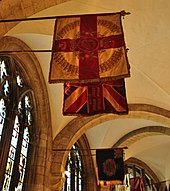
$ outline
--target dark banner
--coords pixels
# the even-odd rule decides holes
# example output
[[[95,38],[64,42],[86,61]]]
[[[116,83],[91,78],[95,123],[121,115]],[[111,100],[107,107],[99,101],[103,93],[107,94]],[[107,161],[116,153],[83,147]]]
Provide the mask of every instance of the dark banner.
[[[119,148],[115,148],[117,149],[102,149],[96,150],[96,159],[98,171],[98,179],[100,180],[107,181],[118,180],[123,181],[124,179],[124,166],[123,153],[123,149]]]

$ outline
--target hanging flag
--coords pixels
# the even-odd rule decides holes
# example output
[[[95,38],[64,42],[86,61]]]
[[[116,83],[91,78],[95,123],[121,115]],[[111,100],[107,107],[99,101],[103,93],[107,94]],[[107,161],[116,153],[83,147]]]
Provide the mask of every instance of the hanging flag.
[[[102,149],[96,150],[96,159],[98,171],[98,177],[99,181],[109,181],[118,180],[123,182],[124,178],[124,166],[123,153],[123,149],[121,148],[117,148],[115,149]]]
[[[138,176],[134,178],[130,178],[130,185],[131,189],[129,190],[134,191],[144,191],[144,187],[143,180],[141,177]]]
[[[84,83],[65,83],[64,86],[64,98],[63,111],[63,115],[92,115],[102,113],[128,114],[128,107],[126,97],[125,84],[124,79],[120,79],[118,80],[106,82]]]
[[[52,49],[52,56],[50,65],[49,80],[50,83],[63,82],[97,82],[122,78],[130,76],[129,67],[126,51],[121,19],[121,12],[117,13],[84,15],[72,16],[60,16],[56,19],[55,26]]]
[[[161,191],[168,191],[169,190],[166,184],[166,181],[161,182],[159,184],[159,186],[158,190]]]

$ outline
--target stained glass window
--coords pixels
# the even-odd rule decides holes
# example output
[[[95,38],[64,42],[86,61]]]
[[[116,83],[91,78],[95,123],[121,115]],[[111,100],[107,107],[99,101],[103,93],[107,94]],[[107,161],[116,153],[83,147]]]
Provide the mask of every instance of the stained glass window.
[[[4,124],[4,122],[6,114],[6,109],[5,102],[3,98],[1,98],[0,103],[0,142],[1,140],[2,132]]]
[[[4,123],[6,116],[6,101],[4,101],[8,99],[9,91],[9,83],[7,77],[8,77],[7,72],[5,61],[2,59],[0,59],[0,74],[1,90],[0,105],[0,142],[1,140],[2,134]]]
[[[32,129],[33,122],[32,117],[33,106],[32,102],[33,96],[32,90],[31,90],[23,79],[22,73],[19,68],[17,61],[10,57],[6,56],[0,56],[0,84],[1,82],[0,91],[0,152],[0,168],[1,172],[0,181],[0,191],[8,191],[12,190],[16,191],[20,191],[24,190],[24,183],[26,175],[27,170],[27,166],[29,159],[29,151]]]
[[[82,158],[78,144],[74,144],[68,156],[66,168],[65,175],[65,179],[66,177],[65,183],[63,187],[63,191],[71,191],[75,190],[73,191],[83,191],[83,169]]]

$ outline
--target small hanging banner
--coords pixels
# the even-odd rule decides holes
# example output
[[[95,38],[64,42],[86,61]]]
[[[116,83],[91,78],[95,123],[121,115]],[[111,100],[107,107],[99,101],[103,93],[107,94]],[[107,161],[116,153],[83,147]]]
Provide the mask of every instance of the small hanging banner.
[[[98,171],[98,177],[99,181],[111,181],[115,180],[122,181],[124,180],[124,166],[123,153],[123,149],[121,148],[117,148],[115,149],[102,149],[96,150],[96,159]]]

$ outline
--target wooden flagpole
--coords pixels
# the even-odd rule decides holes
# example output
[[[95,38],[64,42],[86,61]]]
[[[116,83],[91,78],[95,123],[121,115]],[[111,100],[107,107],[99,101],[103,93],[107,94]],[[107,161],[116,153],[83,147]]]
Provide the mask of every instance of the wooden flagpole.
[[[56,18],[60,16],[47,16],[45,17],[33,17],[35,18],[31,17],[29,18],[24,18],[10,19],[6,19],[2,20],[1,18],[0,23],[2,23],[15,22],[28,21],[43,20],[56,19],[58,19]],[[126,12],[123,10],[121,11],[120,12],[121,16],[124,17],[125,15],[129,15],[130,13],[131,12]],[[68,15],[71,16],[75,16],[73,15]],[[101,14],[103,14],[102,12]]]

